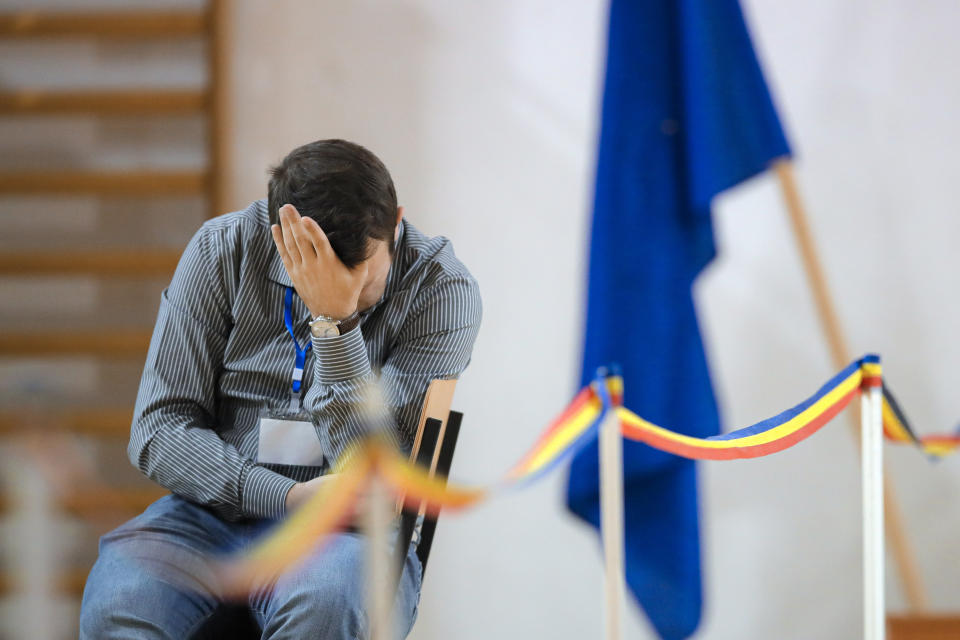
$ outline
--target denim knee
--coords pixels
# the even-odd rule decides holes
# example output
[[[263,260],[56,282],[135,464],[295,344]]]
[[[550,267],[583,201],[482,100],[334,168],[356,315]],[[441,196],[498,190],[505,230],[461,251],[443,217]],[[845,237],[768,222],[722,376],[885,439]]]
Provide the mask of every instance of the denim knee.
[[[300,568],[281,578],[263,603],[252,603],[257,610],[264,625],[264,637],[273,639],[308,637],[320,640],[355,640],[369,637],[369,624],[366,611],[367,601],[365,562],[365,543],[357,535],[336,535],[323,551]],[[419,561],[411,549],[399,587],[395,604],[396,632],[393,637],[403,638],[408,634],[415,618],[420,586],[420,570]]]
[[[214,597],[183,584],[183,580],[166,580],[150,570],[146,564],[125,552],[114,549],[109,544],[101,546],[101,552],[86,582],[80,611],[80,639],[107,640],[114,638],[186,638],[192,630],[211,614],[216,604]]]
[[[273,589],[269,618],[266,622],[265,637],[278,638],[310,637],[325,640],[354,640],[368,637],[368,623],[365,610],[366,598],[362,575],[358,576],[345,567],[338,579],[333,579],[330,572],[299,571],[282,579]]]

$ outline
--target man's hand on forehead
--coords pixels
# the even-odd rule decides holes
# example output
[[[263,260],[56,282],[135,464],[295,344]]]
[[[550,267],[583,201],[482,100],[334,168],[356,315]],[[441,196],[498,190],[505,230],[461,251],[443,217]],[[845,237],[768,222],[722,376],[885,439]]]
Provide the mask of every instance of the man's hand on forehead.
[[[326,235],[317,222],[309,217],[302,217],[293,205],[286,204],[279,208],[279,224],[272,225],[271,230],[278,252],[299,296],[307,306],[313,317],[324,315],[338,320],[346,318],[357,311],[359,295],[366,281],[368,264],[362,263],[352,270],[343,264],[332,248]]]

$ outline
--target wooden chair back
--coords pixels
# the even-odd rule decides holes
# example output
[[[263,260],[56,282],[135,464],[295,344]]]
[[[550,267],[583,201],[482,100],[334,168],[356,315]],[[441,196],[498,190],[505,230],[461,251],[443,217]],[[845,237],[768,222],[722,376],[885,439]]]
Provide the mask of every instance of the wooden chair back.
[[[449,473],[462,419],[462,414],[450,411],[456,380],[433,380],[427,391],[411,453],[411,461],[428,470],[431,476],[445,479]],[[436,529],[437,517],[426,517],[422,507],[418,509],[408,507],[401,510],[399,533],[395,548],[396,578],[399,581],[404,566],[407,550],[413,538],[418,517],[424,516],[417,552],[424,574]]]

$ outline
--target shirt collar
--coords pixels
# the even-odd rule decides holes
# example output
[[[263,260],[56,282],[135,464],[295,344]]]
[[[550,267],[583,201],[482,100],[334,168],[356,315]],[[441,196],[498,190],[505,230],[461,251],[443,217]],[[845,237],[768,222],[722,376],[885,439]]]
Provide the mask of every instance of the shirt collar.
[[[387,299],[398,289],[402,279],[404,268],[404,246],[406,222],[402,220],[398,223],[399,231],[395,243],[391,266],[388,275],[385,286],[385,291],[380,301]]]
[[[374,312],[399,289],[402,280],[405,267],[404,247],[405,231],[405,223],[402,219],[398,224],[399,230],[395,243],[391,266],[386,280],[384,292],[380,299],[371,307],[361,312],[361,316],[365,317]]]
[[[272,236],[269,236],[269,247],[270,257],[267,269],[267,278],[272,281],[280,284],[286,287],[292,287],[293,284],[284,266],[281,258],[273,242]]]

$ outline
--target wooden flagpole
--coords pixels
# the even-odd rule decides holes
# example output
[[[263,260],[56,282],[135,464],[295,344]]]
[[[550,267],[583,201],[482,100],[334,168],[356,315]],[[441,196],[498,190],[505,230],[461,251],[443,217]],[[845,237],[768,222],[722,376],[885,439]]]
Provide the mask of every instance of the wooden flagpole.
[[[604,640],[621,640],[623,624],[623,606],[625,598],[623,465],[621,425],[616,411],[610,409],[600,426],[599,441],[601,505],[601,528],[605,565],[604,599],[605,605],[604,626],[605,630]]]
[[[863,572],[864,640],[883,640],[885,634],[884,567],[883,482],[883,446],[882,399],[880,387],[873,387],[861,392],[861,450],[863,523],[862,527],[863,545]]]
[[[849,364],[851,357],[838,320],[810,230],[797,186],[791,161],[787,158],[781,158],[772,164],[780,184],[821,323],[826,335],[834,367],[839,370]],[[910,550],[897,501],[891,483],[882,470],[885,501],[884,518],[892,553],[905,594],[909,610],[916,612],[922,611],[926,605],[926,598],[916,565]],[[848,411],[855,436],[859,428],[856,415]]]

